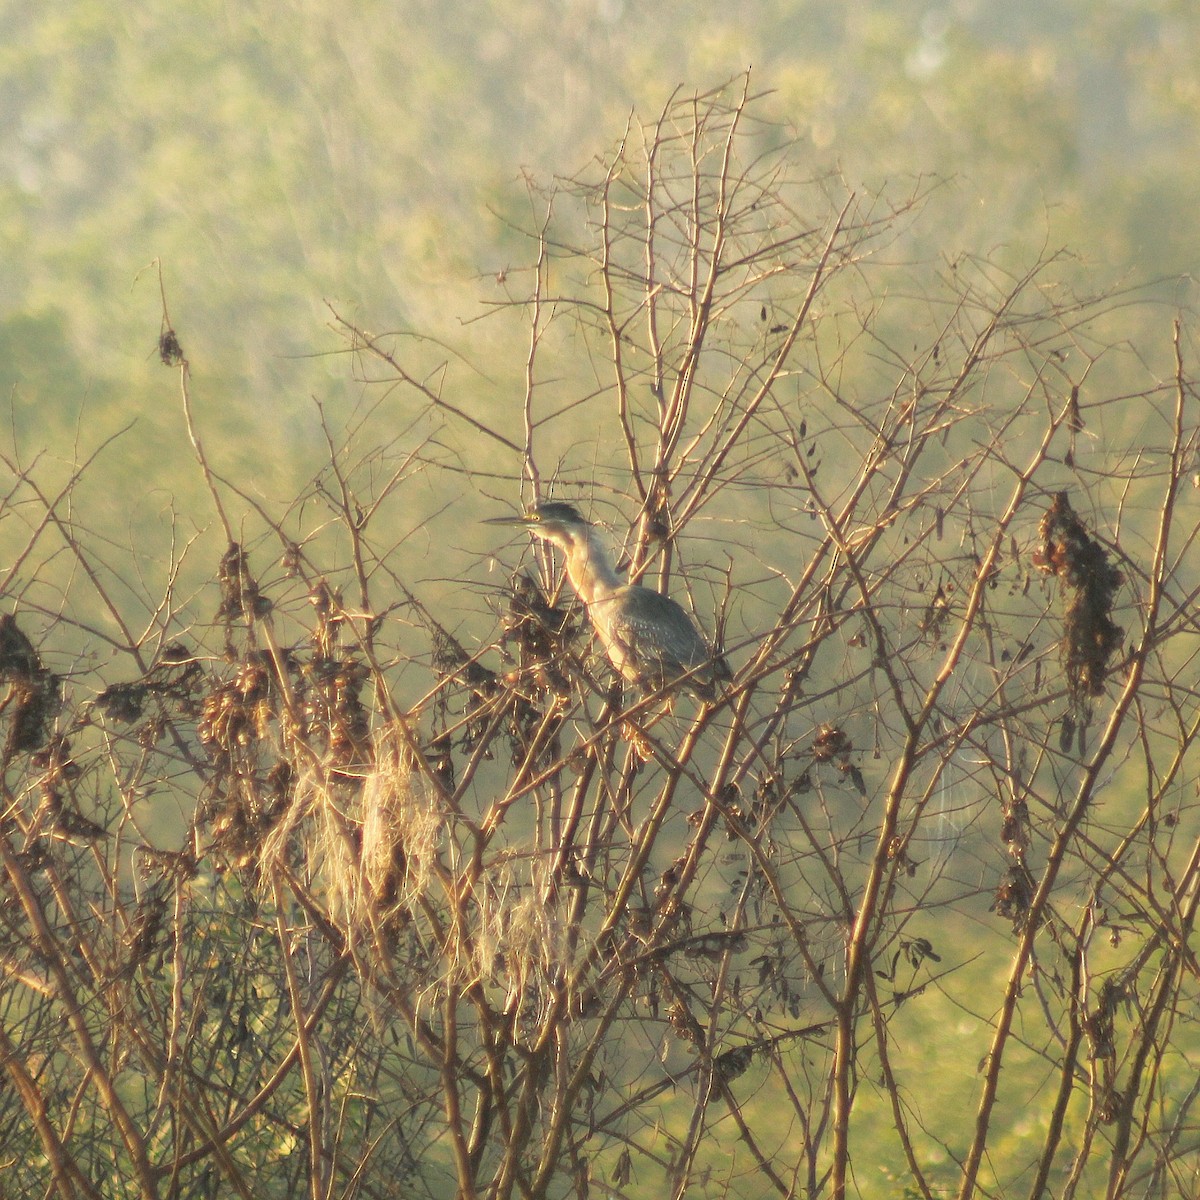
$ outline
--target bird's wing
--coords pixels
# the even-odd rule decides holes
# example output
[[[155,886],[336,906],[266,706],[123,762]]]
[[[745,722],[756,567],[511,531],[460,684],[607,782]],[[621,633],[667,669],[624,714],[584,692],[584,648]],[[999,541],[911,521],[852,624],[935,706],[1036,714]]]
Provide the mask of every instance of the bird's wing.
[[[663,670],[678,673],[693,669],[709,660],[710,652],[691,618],[681,606],[669,597],[645,587],[635,586],[628,589],[611,623],[610,631],[613,638],[634,661]]]

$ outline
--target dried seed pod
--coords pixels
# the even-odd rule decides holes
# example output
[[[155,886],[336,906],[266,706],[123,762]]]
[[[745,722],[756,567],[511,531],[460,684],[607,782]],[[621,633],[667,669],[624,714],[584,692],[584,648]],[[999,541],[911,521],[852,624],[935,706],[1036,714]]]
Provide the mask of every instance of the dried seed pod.
[[[1077,701],[1102,694],[1110,659],[1121,643],[1123,631],[1111,618],[1115,594],[1125,577],[1109,561],[1106,549],[1091,537],[1072,508],[1066,492],[1058,492],[1040,523],[1040,544],[1032,557],[1035,568],[1059,578],[1067,598],[1061,654],[1068,687]]]

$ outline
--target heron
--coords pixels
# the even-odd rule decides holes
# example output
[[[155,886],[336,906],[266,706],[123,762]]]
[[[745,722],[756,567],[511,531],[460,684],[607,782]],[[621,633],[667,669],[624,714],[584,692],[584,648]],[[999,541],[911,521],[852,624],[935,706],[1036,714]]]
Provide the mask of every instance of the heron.
[[[568,579],[581,600],[611,662],[623,678],[648,691],[660,691],[681,683],[704,700],[715,698],[717,677],[728,674],[723,660],[714,656],[691,617],[675,600],[646,586],[624,582],[615,570],[595,528],[572,504],[544,501],[519,517],[492,518],[484,523],[519,526],[563,552]]]

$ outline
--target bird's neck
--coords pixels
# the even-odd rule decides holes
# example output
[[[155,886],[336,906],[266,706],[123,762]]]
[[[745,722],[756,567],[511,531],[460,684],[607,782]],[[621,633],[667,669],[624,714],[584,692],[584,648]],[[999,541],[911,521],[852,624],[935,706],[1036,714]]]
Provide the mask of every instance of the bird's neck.
[[[573,540],[571,550],[567,558],[567,572],[573,586],[585,604],[589,605],[609,599],[624,583],[614,569],[607,553],[594,530],[588,529],[585,534]]]

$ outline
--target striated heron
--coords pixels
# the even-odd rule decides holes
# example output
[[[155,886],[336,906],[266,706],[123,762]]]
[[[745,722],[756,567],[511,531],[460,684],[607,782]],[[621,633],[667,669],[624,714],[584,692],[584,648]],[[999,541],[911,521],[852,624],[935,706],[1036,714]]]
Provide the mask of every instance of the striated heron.
[[[533,536],[549,542],[563,553],[568,577],[583,603],[612,664],[626,680],[653,692],[680,681],[703,699],[714,698],[716,678],[728,675],[724,662],[714,656],[691,618],[676,601],[648,587],[621,581],[594,527],[570,503],[548,502],[537,505],[524,516],[493,518],[484,523],[522,526]]]

